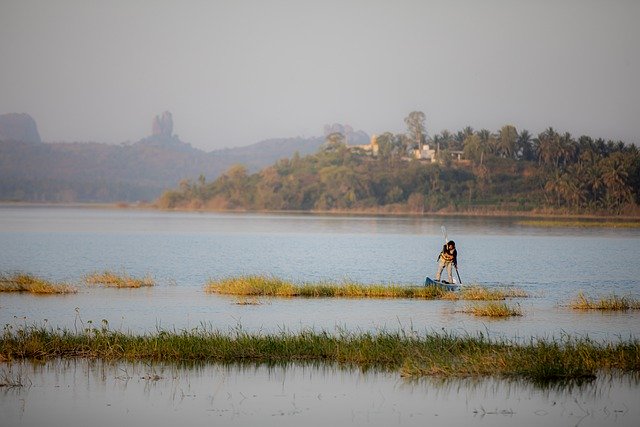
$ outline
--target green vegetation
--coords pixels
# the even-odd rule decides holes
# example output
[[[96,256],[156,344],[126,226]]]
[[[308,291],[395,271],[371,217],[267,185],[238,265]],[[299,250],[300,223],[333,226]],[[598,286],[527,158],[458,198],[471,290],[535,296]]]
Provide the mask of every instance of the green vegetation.
[[[584,338],[578,339],[565,338],[560,341],[533,340],[528,344],[518,344],[506,341],[493,341],[481,335],[477,337],[459,337],[443,334],[428,335],[421,338],[412,332],[349,333],[344,331],[333,334],[325,332],[304,331],[297,333],[253,334],[238,330],[230,335],[200,328],[179,332],[162,331],[149,335],[134,335],[111,331],[104,321],[102,328],[88,328],[81,332],[30,327],[14,330],[9,326],[5,327],[0,340],[0,360],[72,358],[100,358],[105,360],[242,363],[321,363],[356,366],[398,371],[404,377],[435,376],[451,377],[488,376],[520,377],[540,382],[594,377],[598,371],[615,370],[623,372],[638,372],[640,368],[640,342],[634,340],[629,342],[600,344]]]
[[[498,303],[496,302],[488,302],[490,303],[472,305],[463,310],[463,312],[472,314],[476,316],[493,317],[497,317],[501,318],[515,316],[521,316],[522,312],[520,308],[510,306],[503,302]]]
[[[249,296],[282,297],[335,297],[358,298],[407,298],[430,299],[465,300],[502,300],[506,298],[528,297],[524,291],[512,288],[498,289],[489,289],[479,286],[462,287],[460,292],[447,291],[437,286],[415,286],[411,287],[395,284],[377,284],[367,285],[346,281],[339,283],[311,283],[297,284],[274,277],[250,275],[211,280],[205,285],[205,292],[230,295]]]
[[[197,182],[184,180],[178,189],[165,192],[155,203],[161,208],[169,209],[272,210],[338,211],[384,213],[460,212],[479,213],[506,212],[518,213],[638,215],[640,199],[640,154],[636,146],[582,136],[576,140],[568,133],[560,134],[550,127],[535,138],[525,130],[518,132],[515,127],[508,125],[493,133],[485,129],[476,131],[468,127],[454,134],[446,131],[427,139],[424,113],[414,111],[405,119],[408,134],[385,133],[377,137],[375,146],[362,147],[348,146],[344,136],[335,132],[328,135],[325,143],[316,154],[281,160],[257,173],[249,174],[244,166],[237,165],[209,184],[203,175]],[[437,150],[434,161],[416,159],[415,151],[426,145]]]
[[[595,300],[586,296],[581,291],[576,298],[570,303],[570,307],[577,310],[608,310],[612,311],[636,309],[640,309],[640,301],[632,298],[624,297],[620,297],[614,294],[613,295]]]
[[[85,283],[92,285],[103,285],[108,287],[127,288],[136,288],[154,286],[155,282],[153,278],[149,276],[142,278],[134,278],[124,273],[120,274],[109,271],[105,271],[101,273],[96,272],[85,276]]]
[[[448,292],[435,286],[421,287],[410,287],[392,284],[388,285],[379,284],[375,285],[366,285],[345,281],[339,284],[325,283],[315,283],[296,284],[273,277],[248,275],[217,280],[210,280],[205,286],[205,292],[231,295],[277,297],[336,297],[359,298],[407,298],[440,299]]]
[[[59,283],[51,282],[45,279],[37,277],[31,274],[25,273],[13,273],[15,274],[4,275],[0,275],[0,292],[27,292],[37,294],[55,294],[74,293],[78,291],[72,286],[65,283]]]

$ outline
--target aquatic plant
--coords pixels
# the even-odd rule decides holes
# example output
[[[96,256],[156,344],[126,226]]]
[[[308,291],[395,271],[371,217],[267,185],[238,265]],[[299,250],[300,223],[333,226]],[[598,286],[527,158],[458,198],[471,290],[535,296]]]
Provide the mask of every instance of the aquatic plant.
[[[477,336],[456,336],[444,333],[420,336],[413,331],[366,333],[340,330],[334,333],[307,330],[296,333],[283,332],[272,334],[246,332],[241,329],[226,333],[201,327],[180,332],[161,330],[153,334],[136,335],[110,330],[106,324],[100,328],[88,327],[81,331],[55,330],[32,326],[26,326],[16,329],[6,326],[0,338],[0,359],[9,361],[17,359],[94,358],[135,361],[246,363],[325,363],[397,371],[404,377],[434,376],[451,377],[488,376],[520,377],[542,382],[581,378],[591,379],[600,371],[640,372],[640,343],[636,338],[628,342],[598,343],[585,338],[564,337],[560,340],[532,340],[525,345],[505,340],[492,340],[481,334]]]
[[[322,282],[297,284],[274,277],[255,275],[238,276],[209,281],[204,288],[206,292],[230,295],[277,297],[335,297],[358,298],[400,298],[465,300],[500,300],[510,297],[523,297],[527,295],[522,291],[496,289],[491,290],[478,286],[463,287],[460,292],[447,291],[439,286],[409,286],[397,284],[375,284],[367,285],[345,280],[339,283]]]
[[[87,284],[94,285],[103,285],[108,287],[125,288],[136,288],[154,286],[156,281],[150,276],[146,276],[143,278],[135,278],[123,273],[117,273],[109,271],[104,271],[102,272],[96,272],[86,275],[84,279]]]
[[[502,317],[521,316],[522,312],[519,306],[515,307],[510,306],[503,302],[492,302],[494,301],[483,304],[477,304],[469,306],[463,310],[463,312],[472,314],[476,316],[495,317]]]
[[[55,294],[74,293],[78,291],[71,285],[64,283],[58,283],[47,280],[28,273],[13,273],[15,274],[4,275],[6,274],[0,275],[0,292],[27,292],[37,294]]]
[[[628,297],[621,297],[614,294],[606,297],[603,297],[597,300],[587,297],[581,291],[576,298],[570,303],[570,307],[577,310],[608,310],[615,311],[619,310],[640,309],[640,301],[636,299]]]

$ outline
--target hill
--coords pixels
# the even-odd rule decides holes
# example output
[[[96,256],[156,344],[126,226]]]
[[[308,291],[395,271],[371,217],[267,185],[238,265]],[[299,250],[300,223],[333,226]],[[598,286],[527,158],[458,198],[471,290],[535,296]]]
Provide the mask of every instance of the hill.
[[[207,152],[193,147],[172,134],[173,126],[171,115],[167,112],[155,118],[152,128],[152,135],[132,144],[117,145],[91,142],[75,142],[47,143],[40,140],[35,120],[25,114],[12,114],[0,115],[0,200],[11,201],[56,202],[131,202],[156,199],[166,188],[174,188],[183,180],[196,180],[202,175],[209,179],[214,179],[235,164],[244,164],[251,172],[258,171],[282,158],[291,157],[296,151],[303,155],[315,152],[325,139],[321,138],[287,138],[266,140],[245,147],[231,148]]]

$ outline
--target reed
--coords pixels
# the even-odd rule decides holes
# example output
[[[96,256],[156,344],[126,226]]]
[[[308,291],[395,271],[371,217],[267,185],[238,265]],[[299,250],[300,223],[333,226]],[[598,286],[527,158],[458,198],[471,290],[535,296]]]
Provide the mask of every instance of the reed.
[[[367,298],[398,298],[466,300],[502,300],[506,298],[521,297],[527,297],[525,292],[515,289],[498,289],[492,290],[479,286],[463,287],[460,292],[447,291],[437,286],[417,286],[411,287],[395,284],[376,284],[366,285],[349,281],[338,283],[325,282],[296,284],[274,277],[254,275],[247,275],[208,281],[204,288],[205,292],[241,296],[288,297],[320,297]]]
[[[397,371],[404,377],[439,376],[446,377],[487,376],[521,377],[541,382],[585,378],[593,378],[598,371],[640,372],[640,341],[634,340],[622,343],[598,343],[585,338],[574,339],[566,337],[559,341],[532,340],[528,344],[491,340],[482,335],[461,337],[445,334],[419,336],[411,331],[367,333],[302,331],[297,333],[280,332],[275,334],[247,333],[241,329],[228,333],[202,328],[179,332],[159,331],[153,334],[136,335],[110,330],[104,324],[102,328],[87,328],[80,332],[48,329],[32,326],[15,329],[6,326],[0,339],[0,359],[9,360],[21,359],[88,358],[135,361],[243,363],[324,363],[332,365],[346,365]]]
[[[491,317],[496,317],[500,318],[516,316],[522,316],[522,312],[519,306],[517,307],[510,306],[503,302],[496,302],[492,301],[484,304],[478,304],[469,306],[463,310],[463,312],[472,314],[476,316]]]
[[[149,276],[145,276],[144,278],[138,278],[132,277],[124,273],[119,274],[111,271],[104,271],[102,272],[96,272],[86,275],[84,279],[87,284],[94,285],[101,285],[109,287],[124,288],[137,288],[154,286],[155,282],[153,278]]]
[[[634,309],[640,309],[640,301],[629,297],[621,297],[614,294],[596,300],[589,297],[580,292],[576,298],[570,303],[570,308],[578,310],[597,310],[620,311]]]
[[[27,292],[35,294],[59,294],[74,293],[78,291],[75,288],[69,284],[52,282],[28,273],[13,273],[15,274],[4,275],[0,275],[0,292]]]

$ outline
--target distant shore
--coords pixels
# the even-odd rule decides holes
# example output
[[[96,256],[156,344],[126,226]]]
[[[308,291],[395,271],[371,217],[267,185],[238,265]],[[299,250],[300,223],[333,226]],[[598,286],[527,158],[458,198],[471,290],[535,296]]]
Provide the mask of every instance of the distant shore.
[[[619,215],[588,213],[576,213],[553,211],[548,210],[540,211],[476,210],[459,211],[445,210],[423,213],[376,210],[372,209],[366,210],[258,210],[236,209],[192,209],[186,208],[164,209],[158,208],[154,203],[146,202],[120,202],[108,203],[70,202],[66,203],[44,202],[0,201],[0,207],[43,207],[66,208],[151,210],[169,212],[235,213],[252,214],[297,215],[342,216],[393,217],[460,217],[511,218],[522,219],[521,224],[529,226],[564,226],[591,227],[605,226],[635,228],[640,228],[640,213],[633,215]]]

